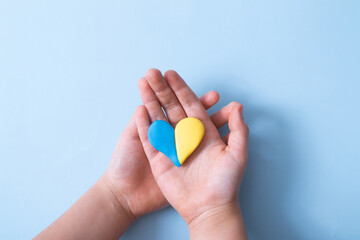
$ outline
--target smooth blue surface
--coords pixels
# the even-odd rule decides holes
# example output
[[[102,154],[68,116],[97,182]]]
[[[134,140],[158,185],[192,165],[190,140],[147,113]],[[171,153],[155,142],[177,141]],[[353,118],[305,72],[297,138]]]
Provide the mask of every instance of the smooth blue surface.
[[[30,239],[54,220],[91,186],[106,168],[118,137],[137,105],[141,104],[136,81],[151,67],[177,70],[199,96],[209,90],[219,90],[221,99],[218,109],[232,100],[243,102],[245,117],[250,128],[249,162],[240,197],[244,217],[250,239],[360,239],[360,149],[359,145],[360,127],[360,1],[309,0],[275,1],[164,1],[32,1],[0,0],[0,239]],[[188,231],[184,222],[173,209],[168,208],[142,218],[131,227],[123,239],[188,239]]]
[[[181,165],[178,159],[176,147],[175,143],[175,139],[174,128],[167,122],[163,120],[158,120],[153,122],[150,126],[148,130],[148,138],[153,147],[164,154],[173,162],[175,166],[180,167]]]

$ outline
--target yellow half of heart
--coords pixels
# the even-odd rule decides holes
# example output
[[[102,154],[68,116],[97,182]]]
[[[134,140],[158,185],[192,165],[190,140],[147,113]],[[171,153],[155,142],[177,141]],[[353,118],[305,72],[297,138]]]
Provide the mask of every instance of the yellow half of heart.
[[[175,128],[175,139],[176,149],[179,161],[181,165],[184,163],[187,158],[197,147],[200,143],[204,135],[205,129],[203,123],[199,119],[190,117],[189,118],[185,118],[178,122]]]

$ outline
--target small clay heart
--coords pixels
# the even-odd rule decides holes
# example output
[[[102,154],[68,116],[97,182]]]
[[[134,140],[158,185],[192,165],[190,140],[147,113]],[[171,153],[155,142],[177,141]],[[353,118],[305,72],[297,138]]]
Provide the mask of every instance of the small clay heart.
[[[158,120],[152,123],[149,128],[148,133],[148,137],[150,142],[154,147],[154,148],[163,153],[178,167],[180,167],[190,155],[199,145],[204,135],[205,129],[203,123],[199,120],[195,118],[189,117],[191,118],[185,118],[178,122],[174,130],[171,125],[167,122],[162,120]]]

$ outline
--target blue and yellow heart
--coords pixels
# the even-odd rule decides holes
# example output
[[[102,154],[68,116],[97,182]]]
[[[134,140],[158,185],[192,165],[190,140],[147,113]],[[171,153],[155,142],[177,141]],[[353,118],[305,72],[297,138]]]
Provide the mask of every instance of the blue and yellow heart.
[[[153,122],[150,126],[148,130],[148,139],[155,149],[161,152],[167,156],[177,167],[180,167],[190,155],[199,145],[205,133],[205,129],[203,124],[198,118],[188,117],[190,118],[185,118],[178,122],[174,129],[169,123],[163,120],[158,120]]]

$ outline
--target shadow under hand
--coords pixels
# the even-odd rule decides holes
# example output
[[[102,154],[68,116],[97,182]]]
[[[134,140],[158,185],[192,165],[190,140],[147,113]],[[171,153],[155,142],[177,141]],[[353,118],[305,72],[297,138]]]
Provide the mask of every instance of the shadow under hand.
[[[232,101],[236,101],[244,104],[244,117],[250,129],[249,144],[249,157],[246,171],[239,196],[244,219],[248,233],[249,239],[299,239],[299,235],[291,224],[291,213],[287,212],[290,203],[289,198],[291,191],[292,176],[294,178],[294,169],[295,159],[293,155],[290,132],[286,122],[282,120],[280,112],[274,106],[268,107],[254,106],[249,103],[249,99],[235,89],[226,89],[222,86],[210,86],[220,92],[221,99],[217,107],[208,113],[211,113],[219,109]],[[227,126],[220,129],[221,135],[225,135],[228,131]]]

